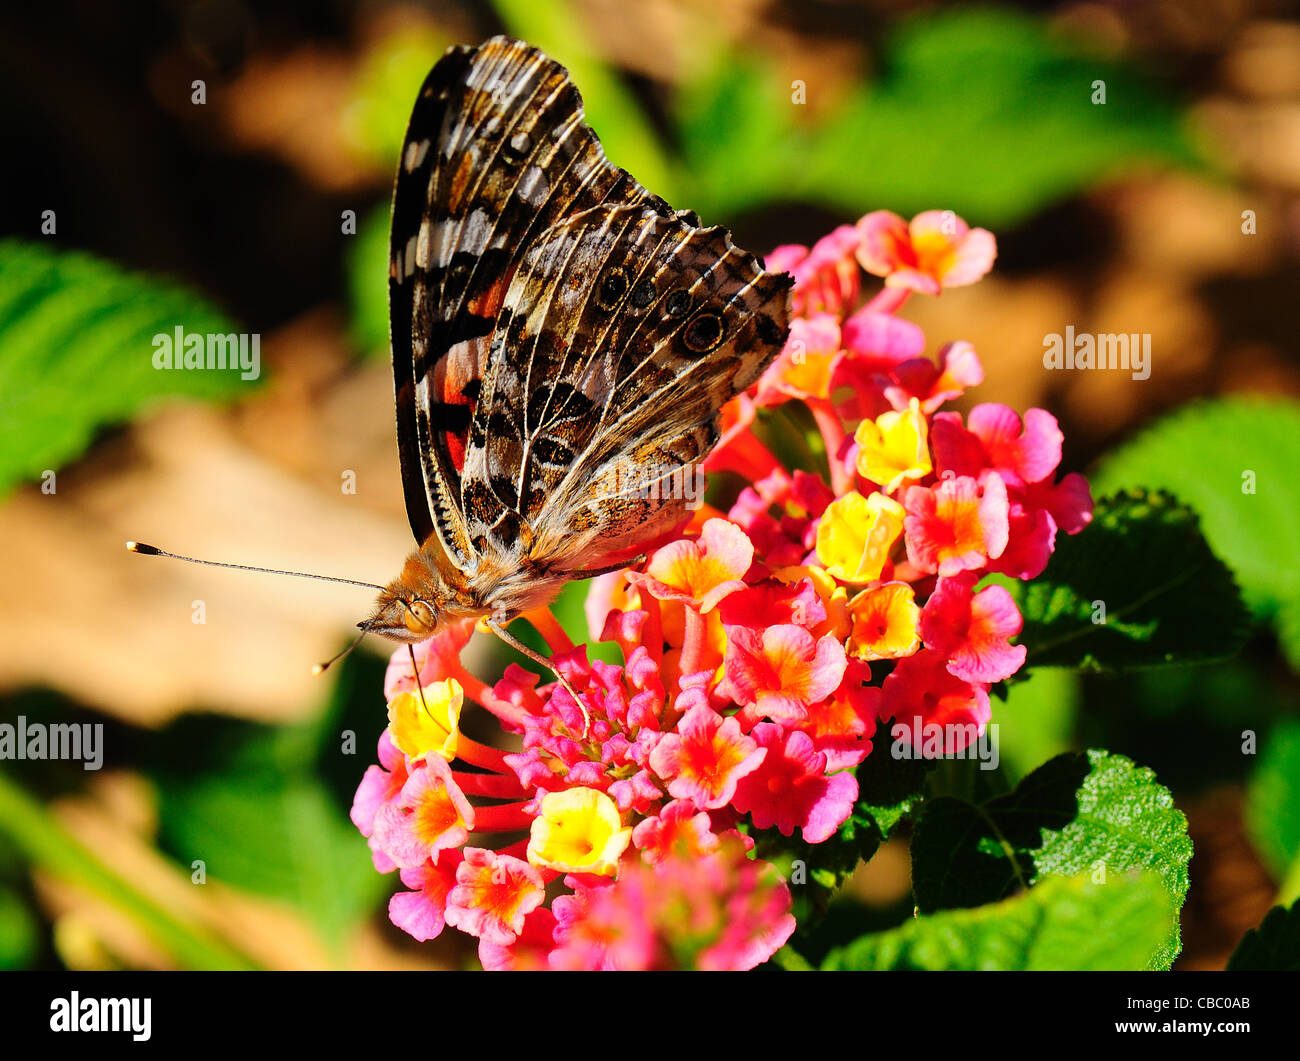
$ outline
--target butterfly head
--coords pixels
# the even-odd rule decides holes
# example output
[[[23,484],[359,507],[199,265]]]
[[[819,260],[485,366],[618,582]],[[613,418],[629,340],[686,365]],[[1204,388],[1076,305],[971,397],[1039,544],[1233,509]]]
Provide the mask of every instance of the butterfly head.
[[[415,643],[431,637],[448,617],[447,612],[453,601],[453,594],[433,554],[418,550],[409,557],[400,575],[381,591],[371,616],[358,626],[401,643]]]
[[[435,633],[443,619],[445,598],[426,589],[414,591],[399,579],[382,592],[370,617],[357,626],[401,643],[415,643],[426,639]]]

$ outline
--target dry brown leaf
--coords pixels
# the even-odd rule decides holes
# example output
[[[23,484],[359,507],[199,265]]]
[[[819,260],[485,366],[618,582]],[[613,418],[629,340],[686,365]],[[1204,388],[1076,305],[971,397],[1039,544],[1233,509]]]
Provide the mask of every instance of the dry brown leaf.
[[[310,667],[331,655],[370,606],[373,593],[363,588],[202,567],[129,554],[122,543],[133,538],[188,555],[384,582],[397,571],[412,542],[402,520],[369,511],[360,495],[317,489],[267,463],[238,442],[226,417],[198,407],[177,407],[150,418],[60,475],[56,495],[23,488],[0,507],[0,554],[7,558],[7,576],[0,584],[0,613],[7,617],[0,638],[0,688],[43,684],[137,724],[157,725],[196,705],[251,718],[278,721],[300,717],[324,700],[329,679],[312,677]],[[194,623],[195,602],[203,602],[205,623]]]

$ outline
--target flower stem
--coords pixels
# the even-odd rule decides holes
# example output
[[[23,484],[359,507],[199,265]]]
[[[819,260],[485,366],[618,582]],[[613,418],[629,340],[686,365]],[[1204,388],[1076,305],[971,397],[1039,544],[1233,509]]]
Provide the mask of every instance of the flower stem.
[[[815,398],[806,401],[825,443],[833,488],[836,495],[842,495],[852,489],[853,484],[851,478],[844,468],[839,453],[845,437],[843,426],[838,415],[829,399]]]
[[[907,288],[885,286],[862,308],[867,311],[894,314],[906,303],[912,292]]]
[[[510,832],[529,828],[532,818],[524,810],[529,801],[525,800],[513,803],[493,806],[479,806],[474,809],[474,831],[479,832]]]
[[[466,795],[474,795],[502,799],[516,799],[526,794],[514,775],[474,773],[463,771],[453,771],[453,778]]]
[[[685,626],[683,643],[679,666],[679,687],[682,679],[700,669],[700,662],[703,656],[707,631],[707,620],[699,611],[688,605],[685,609]]]
[[[526,711],[496,696],[490,687],[467,671],[458,659],[447,668],[447,676],[454,678],[461,684],[466,697],[476,702],[507,724],[516,728],[522,728],[524,719],[528,716]]]
[[[457,743],[457,758],[467,763],[513,777],[513,773],[503,759],[506,753],[474,741],[460,733]]]
[[[544,639],[552,654],[558,654],[572,651],[574,644],[548,606],[525,613],[522,617],[528,621]]]

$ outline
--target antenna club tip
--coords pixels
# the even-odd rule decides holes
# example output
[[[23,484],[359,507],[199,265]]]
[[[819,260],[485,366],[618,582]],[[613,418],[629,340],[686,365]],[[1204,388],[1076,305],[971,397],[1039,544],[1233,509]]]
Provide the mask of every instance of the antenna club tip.
[[[126,541],[126,547],[128,551],[145,555],[158,555],[161,551],[155,547],[141,542],[133,541]]]
[[[318,676],[324,673],[328,669],[329,665],[328,663],[318,663],[312,667],[311,672],[313,676]]]

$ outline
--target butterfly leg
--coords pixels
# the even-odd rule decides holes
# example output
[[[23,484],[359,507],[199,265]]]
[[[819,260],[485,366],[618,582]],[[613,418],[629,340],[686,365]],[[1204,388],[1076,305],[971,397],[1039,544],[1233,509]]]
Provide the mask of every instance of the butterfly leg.
[[[582,711],[584,722],[583,738],[585,738],[590,728],[590,715],[580,696],[567,680],[558,670],[551,661],[535,652],[508,632],[504,625],[494,618],[487,618],[486,624],[493,634],[531,660],[552,671],[562,686],[569,694]]]

